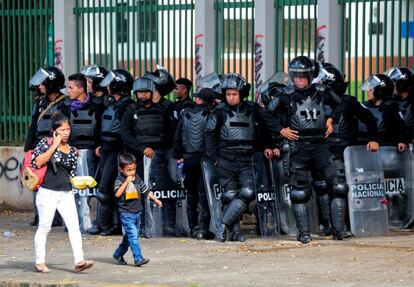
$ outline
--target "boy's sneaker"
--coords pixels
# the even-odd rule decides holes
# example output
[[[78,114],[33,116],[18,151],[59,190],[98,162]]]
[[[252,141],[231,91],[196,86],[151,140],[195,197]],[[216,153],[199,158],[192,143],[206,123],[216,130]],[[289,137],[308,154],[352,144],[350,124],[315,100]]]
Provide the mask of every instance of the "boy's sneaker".
[[[117,262],[118,265],[125,265],[128,263],[124,260],[123,256],[119,256],[119,257],[115,255],[113,255],[113,259]]]
[[[146,264],[150,261],[148,258],[143,258],[139,261],[135,262],[135,266],[138,266],[139,267]]]

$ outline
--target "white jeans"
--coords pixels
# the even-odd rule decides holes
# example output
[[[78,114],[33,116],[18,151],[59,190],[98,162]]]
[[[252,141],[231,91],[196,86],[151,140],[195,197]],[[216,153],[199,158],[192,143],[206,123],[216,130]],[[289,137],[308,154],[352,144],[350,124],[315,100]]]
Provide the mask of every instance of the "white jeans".
[[[46,263],[45,262],[46,242],[48,234],[50,230],[56,209],[57,209],[63,219],[68,230],[69,237],[72,248],[75,264],[83,260],[84,256],[82,246],[82,239],[79,227],[78,217],[73,192],[51,190],[40,187],[38,191],[36,203],[39,216],[39,223],[37,231],[35,235],[35,242],[36,264]]]

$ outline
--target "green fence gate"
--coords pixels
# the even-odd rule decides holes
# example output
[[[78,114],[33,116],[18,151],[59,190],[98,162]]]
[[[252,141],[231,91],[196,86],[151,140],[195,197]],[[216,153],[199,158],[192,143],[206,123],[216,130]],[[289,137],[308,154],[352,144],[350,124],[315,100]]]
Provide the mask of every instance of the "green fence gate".
[[[194,52],[194,0],[175,1],[171,0],[128,0],[124,1],[100,0],[96,1],[78,0],[74,9],[77,21],[78,35],[77,39],[78,55],[77,63],[79,69],[83,66],[93,64],[103,65],[110,69],[119,68],[127,69],[136,77],[143,75],[147,71],[153,71],[158,63],[167,68],[175,78],[184,77],[194,80],[193,56]]]
[[[41,0],[37,1],[25,0],[2,0],[0,3],[0,29],[1,33],[0,80],[0,144],[18,144],[24,141],[31,117],[33,101],[33,97],[32,93],[28,91],[28,82],[30,78],[40,66],[42,66],[53,63],[53,25],[51,25],[53,18],[53,13],[52,0]]]

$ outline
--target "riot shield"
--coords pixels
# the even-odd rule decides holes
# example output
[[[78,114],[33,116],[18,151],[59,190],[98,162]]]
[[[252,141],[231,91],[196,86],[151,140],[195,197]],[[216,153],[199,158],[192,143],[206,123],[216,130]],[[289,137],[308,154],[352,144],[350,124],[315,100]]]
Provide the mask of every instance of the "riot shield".
[[[182,203],[186,201],[186,190],[177,183],[177,175],[178,173],[175,160],[172,159],[172,153],[167,150],[155,150],[155,156],[151,159],[144,156],[144,181],[155,196],[163,202],[163,208],[161,209],[147,199],[146,204],[148,212],[146,221],[146,228],[150,236],[182,236],[188,234],[188,221],[185,219],[186,215],[186,205]],[[177,210],[177,202],[182,202],[178,211]],[[175,168],[170,166],[172,161],[174,161]],[[185,225],[187,221],[187,229]]]
[[[397,151],[396,146],[385,146],[380,148],[380,154],[384,173],[386,197],[388,201],[388,218],[390,226],[397,228],[404,228],[409,222],[413,220],[412,206],[413,198],[412,159],[412,153],[408,150],[401,153]]]
[[[89,200],[92,196],[96,195],[96,188],[88,188],[80,190],[73,188],[73,192],[75,193],[75,199],[78,215],[80,229],[82,233],[86,233],[92,226],[91,222]],[[96,172],[96,159],[94,150],[88,149],[80,149],[77,161],[77,165],[76,174],[79,176],[95,176]]]
[[[187,191],[185,191],[184,199],[176,198],[176,226],[177,230],[180,230],[182,234],[189,234],[190,230],[188,221],[187,210]],[[173,181],[174,185],[181,190],[185,190],[184,181],[183,167],[183,163],[177,163],[177,160],[173,158],[172,150],[168,150],[167,156],[169,161],[169,172]]]
[[[274,182],[274,179],[272,162],[264,157],[263,153],[255,153],[252,158],[252,163],[255,186],[256,196],[257,220],[260,228],[261,236],[264,238],[271,238],[280,239],[280,228],[279,205],[279,200]]]
[[[351,231],[356,237],[377,236],[388,234],[389,227],[384,185],[384,173],[379,152],[368,152],[365,146],[352,146],[346,148],[344,152],[345,167],[346,179],[349,186],[348,200],[350,217]]]
[[[216,167],[212,159],[208,157],[204,156],[202,159],[201,164],[202,171],[207,197],[211,217],[209,230],[216,235],[217,228],[220,224],[223,216],[222,211],[222,207],[221,196],[223,192],[222,188],[219,184],[219,179]]]
[[[281,158],[273,162],[273,168],[274,180],[277,192],[277,195],[279,198],[280,215],[281,229],[286,235],[291,236],[296,236],[297,232],[296,222],[290,198],[290,192],[291,188],[289,184],[288,170],[289,168],[289,152],[285,152],[281,154]]]

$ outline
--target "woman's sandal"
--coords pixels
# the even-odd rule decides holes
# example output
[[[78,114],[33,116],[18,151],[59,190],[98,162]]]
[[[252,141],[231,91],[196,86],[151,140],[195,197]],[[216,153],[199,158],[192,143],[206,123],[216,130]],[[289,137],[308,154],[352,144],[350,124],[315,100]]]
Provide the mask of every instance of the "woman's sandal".
[[[75,266],[75,272],[79,272],[90,268],[93,266],[94,262],[90,260],[83,260],[81,261],[77,264]]]
[[[44,262],[43,264],[35,264],[35,271],[41,273],[50,273],[51,271]]]

